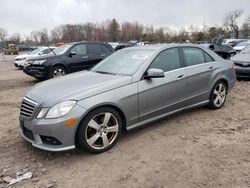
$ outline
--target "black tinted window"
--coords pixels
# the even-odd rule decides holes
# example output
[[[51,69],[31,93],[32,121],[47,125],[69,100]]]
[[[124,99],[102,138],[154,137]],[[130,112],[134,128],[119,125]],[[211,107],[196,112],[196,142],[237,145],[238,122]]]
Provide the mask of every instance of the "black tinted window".
[[[173,49],[168,49],[162,52],[155,58],[153,62],[150,66],[150,68],[155,68],[164,70],[164,72],[165,72],[180,68],[181,67],[179,53],[177,48],[171,48]]]
[[[111,52],[106,46],[102,45],[100,45],[101,51],[106,54],[106,53],[110,53]]]
[[[101,53],[100,45],[94,44],[88,44],[87,46],[87,50],[88,54],[100,55]]]
[[[206,62],[205,59],[204,55],[202,50],[198,48],[189,47],[188,47],[185,48],[184,46],[183,51],[187,65],[188,66],[196,65],[201,64]]]
[[[204,51],[204,55],[205,55],[206,62],[211,62],[215,60],[209,55],[209,54]]]
[[[41,54],[47,54],[51,52],[53,50],[48,49],[44,49],[46,50],[43,50]]]
[[[71,50],[71,52],[75,52],[77,54],[82,54],[80,55],[85,54],[86,54],[86,45],[85,44],[82,44],[74,46]]]

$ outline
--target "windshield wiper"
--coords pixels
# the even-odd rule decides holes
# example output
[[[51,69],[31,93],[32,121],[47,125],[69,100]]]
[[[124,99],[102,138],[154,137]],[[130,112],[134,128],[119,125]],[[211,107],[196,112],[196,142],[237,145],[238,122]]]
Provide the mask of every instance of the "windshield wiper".
[[[104,71],[95,71],[96,73],[107,74],[115,75],[116,74]]]
[[[53,49],[48,46],[47,46],[53,53],[55,56],[56,54]]]

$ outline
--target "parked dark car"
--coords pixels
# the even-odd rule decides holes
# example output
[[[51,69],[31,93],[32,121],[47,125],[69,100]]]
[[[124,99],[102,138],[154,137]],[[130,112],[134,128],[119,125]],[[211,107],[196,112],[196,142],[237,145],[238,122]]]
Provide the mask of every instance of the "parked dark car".
[[[250,78],[250,45],[249,45],[246,47],[239,53],[230,59],[234,61],[235,66],[236,74],[238,78]]]
[[[92,67],[102,60],[108,56],[113,53],[113,48],[109,44],[100,42],[77,42],[73,43],[68,43],[57,48],[46,56],[34,58],[30,59],[24,67],[23,71],[27,74],[35,77],[38,79],[46,79],[58,77],[70,73],[88,69]]]
[[[228,44],[212,43],[200,43],[202,44],[198,44],[204,46],[208,48],[216,53],[222,57],[222,58],[227,59],[228,59],[236,54],[236,51]]]
[[[115,48],[115,51],[121,50],[121,49],[134,46],[137,44],[131,43],[122,43],[118,44]]]
[[[230,46],[234,47],[238,44],[242,42],[246,42],[249,40],[245,39],[239,39],[232,41],[228,43]]]

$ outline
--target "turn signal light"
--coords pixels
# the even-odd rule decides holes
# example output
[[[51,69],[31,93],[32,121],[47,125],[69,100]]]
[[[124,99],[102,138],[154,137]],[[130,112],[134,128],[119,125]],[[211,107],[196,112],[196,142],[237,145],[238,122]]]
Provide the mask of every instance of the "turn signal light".
[[[65,123],[65,126],[71,126],[78,121],[78,118],[73,118],[69,120]]]

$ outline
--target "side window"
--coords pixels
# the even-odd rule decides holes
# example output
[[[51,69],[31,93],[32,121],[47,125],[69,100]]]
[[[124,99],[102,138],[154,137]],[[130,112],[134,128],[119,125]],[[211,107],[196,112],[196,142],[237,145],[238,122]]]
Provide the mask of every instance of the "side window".
[[[171,48],[173,49],[168,49],[164,51],[160,52],[160,53],[154,60],[150,66],[150,68],[156,68],[164,70],[164,72],[165,72],[177,69],[181,67],[179,53],[177,48]]]
[[[187,65],[187,66],[191,66],[201,64],[206,62],[205,59],[204,54],[203,56],[203,51],[201,49],[192,47],[182,47],[183,51]]]
[[[205,56],[206,62],[211,62],[215,61],[209,54],[204,51],[203,51]]]
[[[82,44],[74,46],[71,50],[71,52],[74,52],[78,55],[82,55],[86,54],[86,45],[85,44]]]
[[[102,45],[100,45],[100,46],[102,53],[103,53],[107,54],[111,52],[106,46]]]
[[[87,53],[90,54],[97,55],[101,55],[102,53],[99,45],[95,44],[88,44],[87,47]]]
[[[43,50],[41,54],[47,54],[51,52],[51,50],[50,49],[46,49],[44,50]]]

